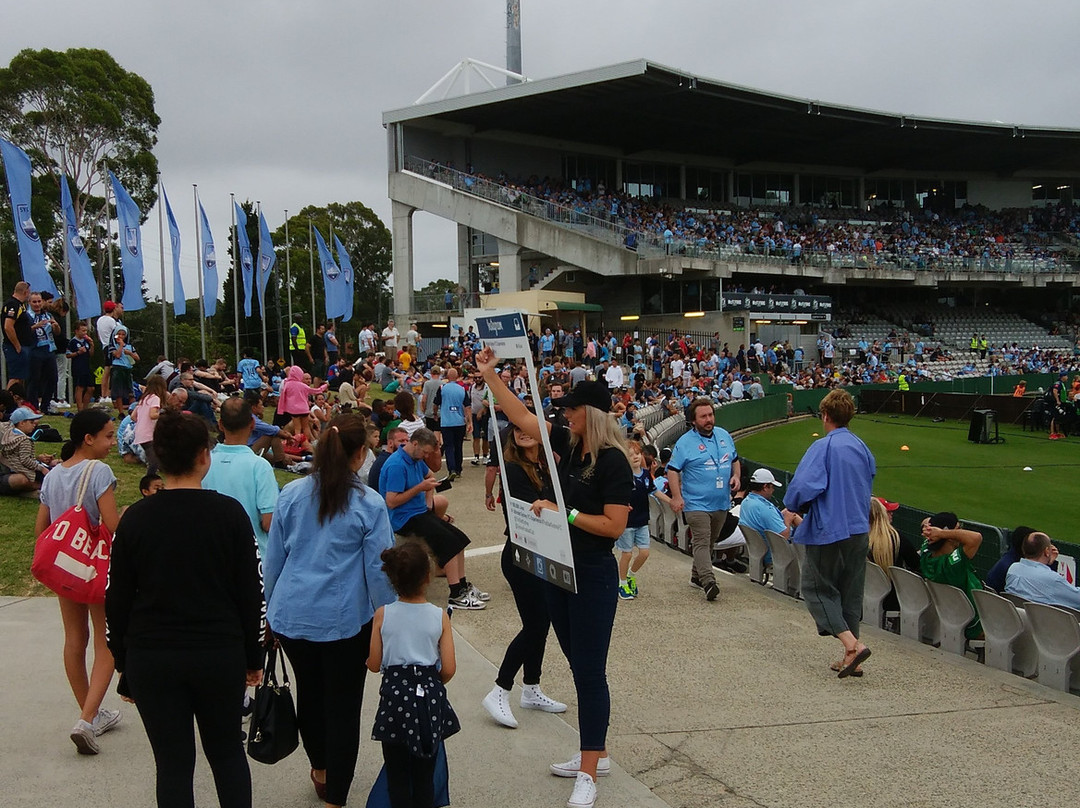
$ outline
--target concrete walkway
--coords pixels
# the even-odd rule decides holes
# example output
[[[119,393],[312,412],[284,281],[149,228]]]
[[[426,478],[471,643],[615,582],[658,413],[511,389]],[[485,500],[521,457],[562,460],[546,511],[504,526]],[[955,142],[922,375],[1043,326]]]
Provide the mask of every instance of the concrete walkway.
[[[655,548],[640,577],[641,597],[619,605],[609,667],[613,706],[609,745],[615,771],[601,780],[598,806],[698,808],[759,805],[798,808],[858,804],[876,806],[1045,806],[1065,797],[1080,773],[1073,751],[1080,746],[1080,699],[869,627],[863,637],[874,651],[862,679],[838,680],[827,668],[840,644],[818,637],[801,602],[720,572],[721,597],[711,604],[688,585],[690,559],[670,549]],[[562,806],[573,783],[547,774],[548,762],[566,760],[576,749],[576,703],[567,664],[551,636],[543,680],[545,692],[571,705],[565,717],[520,710],[513,701],[521,726],[513,731],[495,725],[480,705],[506,645],[517,631],[516,612],[493,549],[502,543],[501,515],[482,509],[482,470],[468,466],[451,493],[453,514],[475,542],[467,563],[468,577],[493,595],[488,610],[454,614],[459,670],[448,689],[464,730],[448,742],[453,804],[465,806]],[[0,805],[10,808],[44,805],[141,807],[154,804],[153,760],[135,709],[125,704],[122,726],[101,739],[101,755],[79,757],[66,735],[77,716],[61,667],[61,621],[53,598],[0,599],[0,633],[4,647],[0,704],[5,720],[0,736]],[[302,750],[273,767],[252,762],[255,806],[317,806]],[[350,805],[362,806],[382,760],[376,743],[363,741]],[[207,767],[200,754],[195,794],[199,805],[217,805]],[[378,676],[369,678],[364,711],[365,736],[377,702]],[[444,603],[445,583],[433,585],[431,599]],[[110,693],[106,706],[120,705]]]

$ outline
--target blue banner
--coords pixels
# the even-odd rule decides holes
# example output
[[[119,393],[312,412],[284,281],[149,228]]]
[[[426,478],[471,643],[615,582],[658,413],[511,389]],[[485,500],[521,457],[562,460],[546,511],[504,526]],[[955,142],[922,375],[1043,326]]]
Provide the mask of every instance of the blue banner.
[[[209,317],[214,316],[216,312],[218,285],[218,277],[214,244],[213,239],[204,209],[200,200],[199,208],[201,223],[200,270],[203,275],[203,300],[204,316]]]
[[[244,317],[250,317],[252,312],[251,304],[253,279],[253,258],[249,239],[246,229],[247,219],[246,215],[239,204],[234,202],[236,221],[237,242],[239,254],[239,264],[242,273],[244,296]],[[234,267],[237,265],[234,259]]]
[[[23,280],[30,284],[33,291],[50,291],[54,296],[58,294],[54,283],[47,270],[41,240],[31,215],[31,162],[25,151],[0,138],[0,153],[5,169],[13,216]]]
[[[353,315],[354,288],[355,274],[349,256],[340,241],[335,234],[333,238],[338,255],[338,260],[342,273],[344,284],[341,319],[348,322]]]
[[[342,316],[343,312],[344,282],[340,268],[334,261],[326,244],[318,230],[314,229],[324,284],[325,310],[327,320]]]
[[[182,316],[186,314],[186,302],[180,267],[181,240],[178,226],[162,184],[161,188],[169,230],[172,256],[173,278],[174,316]],[[164,304],[165,293],[163,289],[162,298]]]
[[[79,320],[99,316],[101,312],[101,300],[89,257],[80,234],[74,210],[67,177],[62,174],[60,178],[61,192],[61,202],[64,215],[65,235],[67,242],[67,254],[72,287],[74,292],[77,313]]]
[[[142,294],[142,285],[144,276],[143,259],[141,248],[141,214],[136,204],[115,175],[110,170],[109,175],[111,180],[116,206],[119,232],[118,236],[124,285],[123,296],[121,301],[125,311],[135,311],[145,307],[145,301]]]
[[[276,262],[276,254],[267,223],[262,213],[260,211],[259,218],[258,276],[257,281],[260,315],[265,320],[265,294],[268,281]]]

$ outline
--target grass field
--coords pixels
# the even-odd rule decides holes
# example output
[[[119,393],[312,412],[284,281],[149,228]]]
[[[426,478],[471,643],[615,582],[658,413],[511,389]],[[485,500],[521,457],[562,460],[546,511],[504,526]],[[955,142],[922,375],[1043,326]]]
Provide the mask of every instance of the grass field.
[[[980,445],[967,442],[968,422],[948,421],[936,424],[927,419],[881,415],[860,415],[851,423],[851,430],[867,443],[877,461],[874,494],[928,511],[951,510],[962,518],[1008,528],[1024,523],[1048,532],[1053,538],[1076,543],[1080,538],[1074,518],[1076,483],[1072,475],[1080,472],[1080,437],[1050,442],[1045,433],[1022,432],[1019,427],[1000,426],[1004,444]],[[741,457],[793,472],[816,432],[823,434],[819,422],[815,419],[790,423],[740,439],[736,444]],[[1030,465],[1031,472],[1021,470]]]

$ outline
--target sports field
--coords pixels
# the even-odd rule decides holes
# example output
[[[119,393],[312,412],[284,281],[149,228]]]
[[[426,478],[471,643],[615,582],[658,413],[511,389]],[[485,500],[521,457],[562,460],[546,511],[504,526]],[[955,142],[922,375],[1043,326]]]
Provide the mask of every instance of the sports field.
[[[953,510],[962,518],[1007,528],[1024,523],[1048,532],[1055,539],[1071,542],[1080,540],[1075,517],[1077,484],[1072,475],[1080,472],[1080,436],[1051,442],[1045,433],[1022,432],[1019,427],[1000,426],[1004,444],[980,445],[967,442],[968,422],[950,421],[935,424],[929,419],[883,415],[858,415],[850,427],[873,451],[877,464],[874,494],[928,511]],[[766,430],[736,441],[739,454],[747,459],[793,472],[816,432],[824,434],[817,419],[807,419]]]

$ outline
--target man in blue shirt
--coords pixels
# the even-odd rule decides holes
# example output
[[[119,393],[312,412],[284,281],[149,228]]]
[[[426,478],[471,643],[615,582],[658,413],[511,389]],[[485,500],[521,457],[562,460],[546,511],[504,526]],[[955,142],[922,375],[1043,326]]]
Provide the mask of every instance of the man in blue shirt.
[[[449,472],[448,479],[452,481],[460,477],[463,467],[463,447],[469,415],[469,403],[465,389],[458,381],[458,370],[451,367],[446,374],[446,382],[438,391],[435,396],[436,417],[438,417],[443,438],[447,467]]]
[[[425,542],[445,573],[450,590],[449,604],[456,609],[475,610],[484,609],[490,596],[468,582],[465,576],[464,549],[470,542],[469,538],[446,517],[440,518],[433,510],[434,491],[438,484],[426,461],[430,455],[438,456],[438,439],[433,431],[420,427],[409,440],[385,461],[379,476],[379,492],[385,498],[393,530],[401,535],[415,537]]]
[[[864,443],[846,428],[856,410],[853,400],[845,390],[835,388],[823,398],[819,406],[825,437],[811,444],[798,466],[784,500],[787,510],[806,515],[794,538],[794,542],[807,546],[801,585],[802,594],[822,636],[836,636],[844,645],[844,659],[837,665],[841,679],[858,673],[859,666],[870,654],[870,650],[858,640],[868,547],[869,511],[872,483],[876,470],[874,457]]]
[[[1045,533],[1032,532],[1022,541],[1023,558],[1010,566],[1007,572],[1005,591],[1036,603],[1080,609],[1080,590],[1068,582],[1063,576],[1052,570],[1050,566],[1058,556],[1058,551]]]
[[[740,507],[739,524],[757,531],[764,536],[766,531],[772,531],[789,540],[794,529],[802,521],[802,517],[787,510],[781,512],[771,501],[776,489],[783,487],[768,469],[760,468],[753,473],[749,482],[749,492]],[[771,552],[764,559],[765,564],[771,563]]]
[[[731,493],[739,490],[741,467],[733,440],[728,432],[715,426],[713,403],[707,397],[693,399],[687,408],[687,417],[693,427],[677,441],[666,469],[673,511],[677,514],[682,513],[691,532],[691,547],[693,558],[691,585],[703,589],[708,602],[715,600],[719,593],[712,565],[712,547],[720,537],[731,506]]]
[[[252,415],[252,430],[247,439],[247,445],[255,454],[269,459],[274,468],[284,469],[286,465],[286,456],[284,450],[284,444],[280,428],[264,421],[262,417],[265,411],[265,407],[260,391],[251,391],[244,394],[244,399],[249,405]]]

